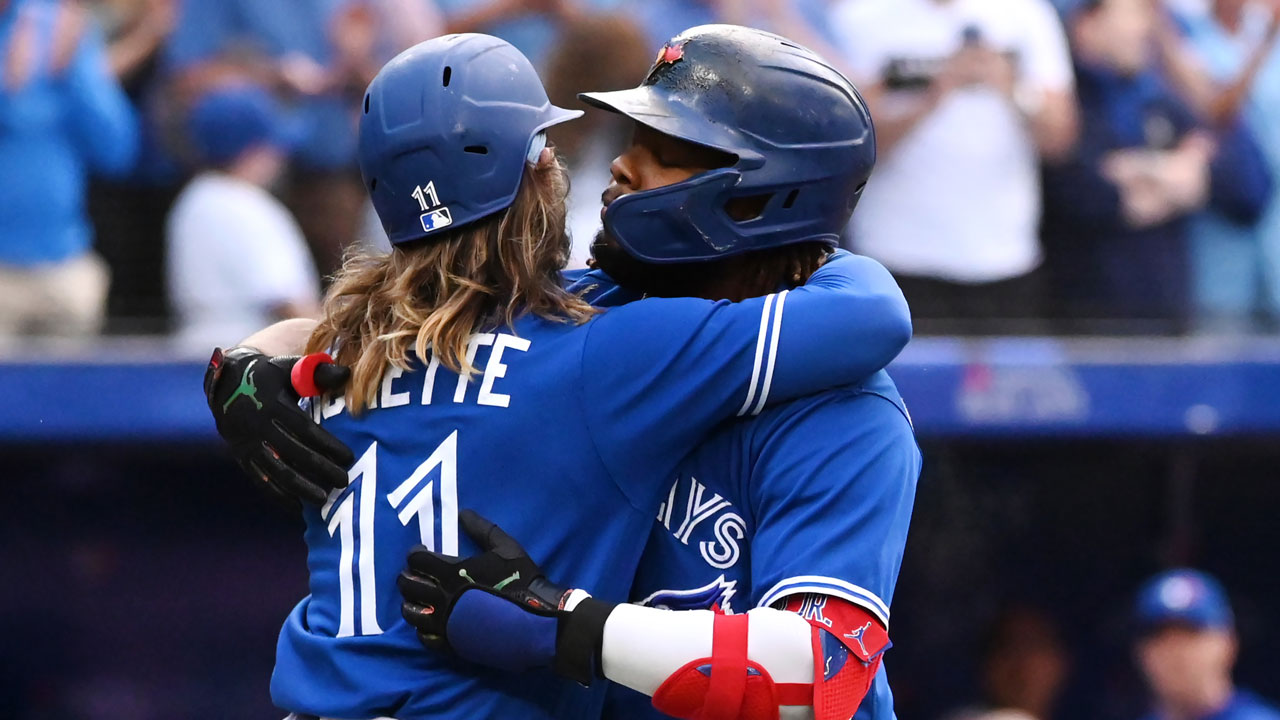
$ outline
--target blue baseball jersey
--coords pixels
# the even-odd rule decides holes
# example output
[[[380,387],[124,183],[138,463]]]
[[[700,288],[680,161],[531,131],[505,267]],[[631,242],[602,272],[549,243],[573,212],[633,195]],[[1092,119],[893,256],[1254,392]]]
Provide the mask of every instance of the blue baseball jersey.
[[[921,460],[906,409],[889,375],[882,370],[863,383],[788,403],[751,420],[735,422],[719,431],[681,464],[657,515],[633,589],[632,601],[673,610],[712,609],[733,613],[775,604],[792,594],[811,593],[830,595],[855,603],[888,625],[893,593],[904,550]],[[646,696],[621,686],[610,686],[605,718],[662,718]],[[890,720],[895,717],[886,673],[882,665],[855,717],[861,720]],[[846,658],[844,648],[833,642],[827,670],[835,672]]]
[[[280,635],[271,689],[274,702],[287,711],[342,718],[534,718],[599,717],[604,688],[583,689],[546,671],[512,675],[462,666],[454,659],[425,651],[402,617],[395,580],[415,544],[458,556],[478,551],[458,530],[458,509],[471,507],[522,540],[550,577],[615,600],[625,600],[653,519],[678,461],[725,417],[758,413],[771,403],[855,380],[888,362],[906,341],[883,316],[906,312],[895,285],[879,265],[847,255],[825,265],[804,287],[737,304],[690,299],[648,300],[610,309],[579,326],[529,316],[472,337],[466,355],[478,371],[467,379],[431,360],[386,373],[374,408],[353,418],[340,396],[315,403],[314,416],[356,453],[348,488],[332,492],[323,508],[304,509],[311,593],[292,611]],[[882,320],[857,316],[862,306]]]

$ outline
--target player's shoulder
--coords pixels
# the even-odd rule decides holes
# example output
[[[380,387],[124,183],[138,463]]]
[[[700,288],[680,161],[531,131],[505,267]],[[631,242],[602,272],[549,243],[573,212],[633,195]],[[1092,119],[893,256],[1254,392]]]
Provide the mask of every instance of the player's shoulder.
[[[845,428],[858,421],[879,422],[888,419],[896,426],[901,421],[909,430],[911,426],[910,416],[894,382],[886,370],[880,370],[862,381],[793,400],[768,409],[760,416],[749,422],[758,428],[757,434],[768,434],[785,431],[793,424],[811,422],[816,419],[836,418],[842,421]]]
[[[596,307],[618,307],[642,299],[642,295],[622,287],[609,275],[598,269],[563,272],[567,290]]]
[[[690,327],[711,319],[718,309],[731,305],[728,301],[715,302],[703,299],[686,297],[674,298],[657,298],[647,297],[615,306],[610,306],[593,318],[594,333],[607,332],[611,334],[621,333],[635,339],[634,333],[645,333],[659,337],[677,332],[682,333]],[[591,304],[599,305],[599,296]]]
[[[910,416],[887,372],[881,370],[862,382],[833,389],[787,402],[769,409],[756,418],[736,422],[730,430],[740,436],[738,440],[753,457],[773,456],[794,457],[797,449],[823,447],[827,453],[857,453],[869,443],[901,447],[905,455],[919,453]]]

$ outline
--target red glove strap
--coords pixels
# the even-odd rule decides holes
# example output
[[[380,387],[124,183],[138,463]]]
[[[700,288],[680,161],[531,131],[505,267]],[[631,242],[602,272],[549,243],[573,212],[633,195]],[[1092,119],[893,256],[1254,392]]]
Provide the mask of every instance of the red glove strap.
[[[741,710],[747,682],[749,617],[745,614],[728,615],[718,614],[714,617],[710,682],[705,698],[703,720],[736,720]]]

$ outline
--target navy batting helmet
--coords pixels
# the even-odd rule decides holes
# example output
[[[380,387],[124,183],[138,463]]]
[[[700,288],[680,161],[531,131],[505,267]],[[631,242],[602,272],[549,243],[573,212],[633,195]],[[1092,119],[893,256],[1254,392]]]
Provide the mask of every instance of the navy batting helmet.
[[[579,95],[588,104],[626,116],[661,133],[731,154],[737,162],[672,185],[621,196],[609,205],[604,218],[605,229],[632,255],[647,262],[664,263],[710,260],[753,250],[811,241],[836,245],[875,163],[875,139],[869,110],[851,82],[818,55],[782,37],[754,29],[729,25],[704,25],[687,30],[665,44],[645,81],[635,89]],[[764,199],[763,210],[755,219],[734,220],[725,209],[730,200],[743,197]]]
[[[432,39],[408,49],[386,64],[371,83],[365,96],[359,134],[359,164],[375,208],[392,244],[408,242],[475,221],[505,209],[515,201],[526,161],[535,161],[548,127],[579,117],[582,113],[552,106],[533,66],[518,50],[503,40],[483,34],[455,34]]]

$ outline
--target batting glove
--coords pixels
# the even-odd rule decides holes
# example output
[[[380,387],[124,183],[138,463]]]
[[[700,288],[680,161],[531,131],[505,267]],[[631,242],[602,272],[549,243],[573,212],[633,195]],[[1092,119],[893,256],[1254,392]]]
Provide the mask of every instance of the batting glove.
[[[519,543],[490,521],[467,509],[459,514],[459,525],[483,552],[467,558],[448,557],[419,546],[410,551],[407,570],[401,573],[397,584],[404,598],[401,613],[429,649],[451,652],[466,661],[511,672],[546,667],[585,686],[597,677],[605,620],[615,605],[595,600],[581,590],[567,590],[549,581]]]
[[[220,435],[227,443],[236,462],[268,492],[294,507],[299,499],[322,505],[331,489],[346,487],[354,457],[350,449],[316,423],[299,406],[299,388],[308,395],[343,388],[349,377],[349,369],[325,361],[328,356],[270,357],[251,348],[236,347],[226,351],[215,349],[204,378],[205,395]]]

